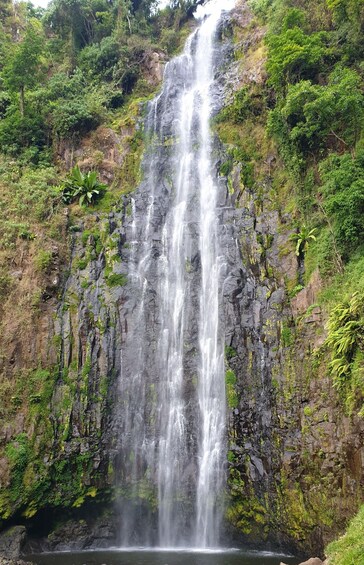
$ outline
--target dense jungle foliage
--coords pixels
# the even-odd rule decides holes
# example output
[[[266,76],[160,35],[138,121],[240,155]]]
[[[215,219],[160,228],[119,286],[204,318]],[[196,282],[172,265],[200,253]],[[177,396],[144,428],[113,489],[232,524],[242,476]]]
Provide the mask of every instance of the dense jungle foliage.
[[[157,10],[157,0],[53,0],[47,10],[35,8],[29,3],[22,2],[13,4],[7,0],[1,0],[0,38],[1,68],[0,113],[0,145],[2,153],[18,158],[24,163],[49,164],[52,160],[52,150],[58,141],[82,136],[101,123],[109,120],[113,110],[122,107],[130,93],[137,89],[140,96],[151,93],[142,78],[143,62],[150,52],[156,49],[170,54],[178,47],[179,41],[178,31],[194,3],[189,0],[178,2],[162,11]]]
[[[258,98],[268,136],[275,141],[285,169],[281,176],[281,186],[275,186],[276,190],[287,196],[295,222],[297,234],[296,241],[302,241],[302,249],[297,253],[304,264],[304,277],[297,281],[296,291],[309,281],[314,270],[318,269],[326,287],[320,298],[331,314],[328,330],[327,346],[332,354],[331,371],[335,386],[342,394],[349,412],[362,410],[364,395],[363,343],[364,281],[363,237],[364,187],[364,75],[363,56],[364,0],[250,0],[250,5],[258,19],[268,27],[265,42],[267,53],[267,80],[263,92],[246,94],[245,98],[235,99],[235,121],[253,110]],[[305,237],[311,233],[311,240],[305,249]]]
[[[39,253],[51,257],[51,247],[64,241],[63,205],[76,200],[84,205],[94,203],[105,191],[96,174],[84,178],[81,184],[76,180],[72,189],[68,173],[77,162],[72,153],[80,144],[81,139],[93,132],[101,125],[123,138],[124,167],[116,177],[112,175],[104,206],[107,211],[121,192],[135,187],[142,148],[142,139],[135,127],[140,112],[139,103],[147,99],[159,86],[146,78],[154,57],[168,58],[179,48],[186,34],[184,28],[197,2],[193,0],[175,0],[162,10],[158,9],[158,0],[53,0],[46,11],[29,3],[0,0],[0,261],[3,267],[0,276],[0,297],[8,296],[13,285],[8,269],[14,268],[14,258],[19,255],[19,245],[29,242],[27,253],[34,251],[34,267],[40,274],[48,269],[37,267],[37,251],[31,249],[33,240]],[[98,146],[94,150],[85,173],[97,168],[104,157]],[[66,164],[64,157],[68,150],[72,161]],[[38,301],[37,296],[30,296],[30,305]]]

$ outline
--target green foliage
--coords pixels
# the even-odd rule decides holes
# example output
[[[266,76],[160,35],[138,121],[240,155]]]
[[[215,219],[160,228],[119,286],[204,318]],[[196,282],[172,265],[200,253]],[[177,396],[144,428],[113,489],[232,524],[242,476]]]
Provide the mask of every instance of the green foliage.
[[[236,376],[233,370],[229,368],[226,372],[225,378],[226,386],[226,391],[228,407],[232,409],[238,407],[238,396],[236,390],[236,385],[237,381]]]
[[[237,355],[237,353],[235,349],[233,347],[229,346],[225,346],[225,357],[228,362],[230,360]]]
[[[12,105],[8,110],[4,119],[0,121],[0,148],[2,152],[14,156],[19,156],[22,152],[24,156],[28,149],[27,160],[36,163],[41,159],[41,153],[45,146],[47,141],[47,131],[41,115],[32,108],[27,108],[23,116],[16,105]]]
[[[330,35],[325,32],[318,32],[310,35],[305,33],[298,26],[292,29],[288,29],[280,34],[269,35],[267,39],[267,43],[269,50],[267,65],[267,70],[269,74],[269,83],[279,92],[285,89],[287,84],[292,84],[303,79],[314,79],[317,75],[333,58],[333,50],[329,47],[330,39]]]
[[[11,282],[9,275],[6,273],[0,275],[0,298],[3,300],[10,286]]]
[[[35,258],[35,266],[38,271],[46,273],[49,269],[51,265],[52,261],[52,253],[49,251],[40,249],[37,254]]]
[[[23,486],[24,474],[28,464],[29,458],[29,443],[27,435],[25,433],[21,433],[10,443],[8,443],[5,449],[5,453],[10,463],[11,480],[10,485],[10,498],[13,503],[16,503],[23,493]]]
[[[101,121],[92,113],[85,100],[81,100],[73,99],[75,100],[61,101],[54,110],[52,116],[54,131],[60,138],[69,138],[75,133],[79,134],[86,133],[98,125]]]
[[[18,92],[20,97],[20,109],[21,115],[24,115],[24,89],[34,87],[39,82],[42,77],[43,67],[41,63],[41,58],[45,42],[40,23],[36,20],[30,20],[27,26],[25,34],[21,42],[15,45],[8,56],[2,72],[2,76],[5,86],[11,92]]]
[[[99,199],[101,198],[107,189],[107,186],[98,180],[96,171],[90,171],[87,173],[83,174],[77,165],[71,171],[66,179],[61,186],[63,201],[67,204],[72,202],[77,199],[79,199],[79,205],[82,206],[84,205],[89,206],[95,203]]]
[[[346,260],[363,241],[364,229],[364,151],[360,151],[355,158],[348,154],[331,156],[321,164],[321,175],[323,183],[321,190],[325,198],[323,206],[331,219],[335,238],[342,255]]]
[[[326,551],[331,563],[334,565],[364,565],[364,505],[363,505],[356,516],[351,521],[345,534],[336,541],[333,542],[328,546]]]
[[[286,324],[282,324],[281,333],[281,339],[283,347],[290,347],[294,342],[294,337],[292,331],[292,329]]]
[[[303,225],[300,231],[291,235],[290,239],[297,244],[295,250],[297,256],[303,256],[307,250],[311,241],[316,241],[316,236],[314,235],[317,230],[316,228],[309,230],[306,225]]]
[[[337,28],[338,37],[341,42],[343,51],[346,57],[350,60],[361,59],[363,55],[363,44],[362,37],[364,26],[364,5],[363,0],[327,0],[327,4],[333,14],[333,18]]]
[[[149,58],[156,49],[155,38],[159,38],[163,33],[162,21],[169,22],[170,41],[177,47],[179,43],[179,23],[174,21],[175,13],[169,8],[164,15],[158,12],[156,2],[152,0],[119,0],[115,3],[104,0],[53,0],[43,15],[33,7],[16,10],[19,20],[16,24],[18,36],[16,41],[11,41],[14,34],[14,21],[7,26],[7,18],[12,19],[12,9],[5,18],[6,32],[0,39],[0,51],[4,62],[1,71],[0,106],[0,150],[14,156],[21,156],[24,161],[38,163],[46,149],[56,149],[60,141],[69,140],[74,144],[77,139],[94,129],[108,118],[110,113],[124,104],[127,95],[131,94],[136,87],[143,88],[143,71]],[[144,80],[144,89],[148,89],[148,95],[153,87]]]
[[[362,408],[362,403],[364,399],[364,359],[363,355],[364,347],[364,294],[355,293],[350,300],[345,301],[336,306],[331,312],[328,324],[328,336],[326,340],[326,344],[332,352],[332,356],[330,364],[330,370],[333,380],[334,387],[338,389],[344,396],[348,408],[351,411],[356,407]]]
[[[95,43],[88,46],[82,50],[79,56],[79,62],[80,68],[92,78],[96,75],[104,79],[109,80],[113,79],[113,72],[118,64],[122,52],[120,42],[115,36],[109,36],[102,39],[100,43]]]
[[[126,275],[113,273],[106,277],[106,282],[109,287],[116,287],[125,286],[127,283],[127,279]]]
[[[253,12],[259,16],[266,16],[269,7],[272,3],[272,0],[248,0],[249,7],[253,10]]]
[[[257,96],[256,97],[249,91],[248,87],[244,87],[234,94],[234,99],[232,103],[224,107],[218,116],[217,121],[224,121],[228,120],[236,124],[242,123],[246,119],[248,115],[258,115],[262,110],[262,106],[261,97]]]
[[[329,84],[325,86],[315,85],[308,81],[302,81],[295,85],[289,86],[288,91],[283,103],[278,105],[270,114],[268,124],[268,130],[277,139],[286,163],[293,169],[303,169],[310,154],[320,151],[329,144],[340,147],[353,147],[358,140],[363,122],[364,116],[364,97],[362,89],[362,80],[359,74],[355,71],[338,67],[329,77]]]

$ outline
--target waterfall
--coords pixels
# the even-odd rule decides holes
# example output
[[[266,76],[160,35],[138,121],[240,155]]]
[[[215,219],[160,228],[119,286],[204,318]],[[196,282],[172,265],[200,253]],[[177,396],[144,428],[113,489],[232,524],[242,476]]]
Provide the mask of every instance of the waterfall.
[[[219,544],[219,528],[222,510],[221,497],[224,487],[226,450],[225,441],[225,409],[224,342],[220,303],[223,261],[219,255],[218,226],[218,190],[212,152],[210,125],[217,25],[223,9],[220,2],[214,0],[198,10],[199,26],[188,39],[183,53],[167,64],[161,93],[149,104],[145,127],[148,149],[144,161],[144,180],[132,200],[131,218],[125,232],[129,246],[129,297],[125,305],[126,327],[119,391],[120,465],[122,544],[128,546],[138,543],[143,545],[156,544],[162,547],[213,547]],[[231,1],[224,3],[224,9],[232,7]]]

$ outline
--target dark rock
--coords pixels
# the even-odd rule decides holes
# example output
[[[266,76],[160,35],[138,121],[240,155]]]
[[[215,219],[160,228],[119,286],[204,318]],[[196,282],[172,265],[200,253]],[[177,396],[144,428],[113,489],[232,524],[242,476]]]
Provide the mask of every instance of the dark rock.
[[[25,526],[18,525],[20,526],[14,526],[0,533],[0,555],[2,555],[8,559],[17,559],[21,554],[23,548],[26,541],[27,534]]]
[[[29,561],[24,561],[21,559],[14,560],[12,559],[3,559],[1,556],[0,558],[0,565],[34,565]]]
[[[306,561],[301,563],[300,565],[323,565],[323,561],[319,558],[315,557],[317,558],[312,558]]]

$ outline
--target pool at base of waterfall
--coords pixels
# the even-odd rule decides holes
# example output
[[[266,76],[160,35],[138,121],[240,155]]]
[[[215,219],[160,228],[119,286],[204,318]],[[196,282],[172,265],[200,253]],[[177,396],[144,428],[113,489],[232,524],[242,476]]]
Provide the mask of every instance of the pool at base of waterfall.
[[[220,550],[216,551],[196,550],[192,551],[188,550],[138,549],[129,549],[127,550],[106,550],[76,552],[46,553],[26,556],[36,565],[280,565],[281,561],[289,565],[297,565],[301,560],[290,556],[270,552],[235,550]]]

